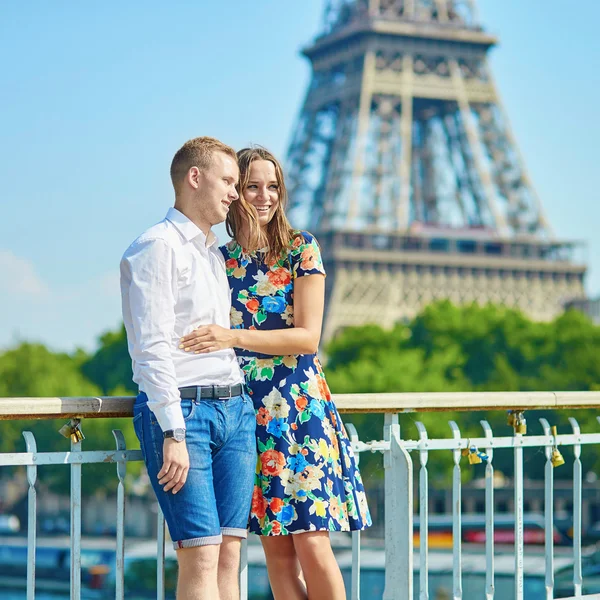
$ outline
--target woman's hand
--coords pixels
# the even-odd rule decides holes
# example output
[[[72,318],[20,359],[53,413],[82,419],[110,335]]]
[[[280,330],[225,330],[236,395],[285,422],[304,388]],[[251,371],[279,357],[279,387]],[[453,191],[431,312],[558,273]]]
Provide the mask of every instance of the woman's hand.
[[[213,352],[234,347],[236,339],[234,330],[224,328],[218,325],[212,324],[213,325],[201,326],[189,334],[181,338],[179,348],[187,352],[192,352],[197,354]]]

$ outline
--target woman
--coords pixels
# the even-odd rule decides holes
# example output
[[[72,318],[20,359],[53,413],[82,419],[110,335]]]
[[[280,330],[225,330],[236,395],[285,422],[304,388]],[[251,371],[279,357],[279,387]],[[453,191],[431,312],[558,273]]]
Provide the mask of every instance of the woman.
[[[348,437],[330,395],[317,354],[323,316],[325,274],[318,244],[312,234],[292,230],[284,212],[287,198],[281,165],[267,150],[259,147],[241,150],[238,154],[240,170],[240,201],[232,203],[227,219],[227,229],[233,240],[222,248],[232,291],[231,331],[215,325],[202,327],[181,340],[186,351],[208,352],[235,347],[255,406],[259,457],[249,525],[250,531],[260,535],[266,555],[269,578],[275,599],[341,600],[346,598],[343,580],[330,546],[329,531],[361,530],[371,524],[364,490]]]

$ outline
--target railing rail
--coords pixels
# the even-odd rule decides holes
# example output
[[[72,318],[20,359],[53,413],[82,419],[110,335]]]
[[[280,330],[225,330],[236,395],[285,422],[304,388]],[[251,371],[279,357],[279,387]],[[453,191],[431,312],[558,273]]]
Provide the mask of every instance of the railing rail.
[[[340,412],[386,412],[383,440],[360,441],[354,427],[348,427],[356,451],[382,452],[384,461],[385,483],[385,583],[384,600],[412,600],[415,587],[413,579],[413,482],[419,483],[420,545],[418,555],[420,600],[430,600],[428,585],[430,558],[428,543],[428,462],[436,452],[451,452],[453,457],[452,491],[453,571],[452,599],[461,600],[463,596],[463,557],[461,540],[462,518],[461,460],[465,453],[477,453],[485,463],[485,528],[486,600],[500,597],[495,585],[494,500],[494,453],[512,450],[514,469],[514,599],[524,600],[524,509],[523,450],[534,447],[543,449],[545,456],[545,578],[546,600],[554,599],[553,476],[556,450],[561,446],[573,446],[573,589],[575,598],[583,598],[581,509],[583,472],[581,454],[583,446],[600,445],[600,432],[582,434],[575,418],[570,417],[571,432],[558,435],[545,419],[540,419],[541,434],[523,435],[517,427],[513,436],[495,437],[489,423],[481,420],[482,436],[464,438],[457,423],[450,421],[447,438],[431,439],[423,423],[417,423],[418,439],[401,439],[398,413],[441,411],[508,410],[600,408],[600,392],[360,394],[333,396]],[[141,450],[127,450],[122,434],[115,430],[116,449],[108,451],[84,451],[80,440],[72,439],[69,452],[38,452],[33,434],[24,431],[26,452],[0,454],[0,466],[26,466],[29,500],[28,559],[27,598],[35,598],[35,559],[36,485],[39,466],[69,464],[71,471],[71,599],[81,598],[81,465],[100,462],[116,464],[117,474],[117,538],[115,598],[124,598],[125,467],[127,462],[141,460]],[[0,420],[66,418],[76,419],[132,416],[132,397],[104,398],[0,398]],[[352,538],[351,599],[360,600],[360,533]],[[164,519],[158,514],[158,559],[157,586],[159,598],[164,598]],[[243,598],[247,597],[247,562],[244,557],[241,572]],[[414,467],[411,452],[419,457]],[[419,470],[417,480],[413,476],[413,467]]]
[[[458,392],[359,394],[333,394],[332,398],[340,412],[367,413],[401,413],[455,411],[519,410],[600,408],[600,391],[588,392]],[[132,417],[134,398],[129,396],[118,397],[88,397],[0,398],[0,420],[63,418],[80,417],[91,418]]]

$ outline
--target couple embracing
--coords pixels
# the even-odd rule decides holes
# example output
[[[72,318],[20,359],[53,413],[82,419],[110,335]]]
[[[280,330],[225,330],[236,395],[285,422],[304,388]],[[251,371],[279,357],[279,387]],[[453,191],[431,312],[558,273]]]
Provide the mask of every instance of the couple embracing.
[[[179,567],[177,600],[238,600],[241,540],[250,532],[259,535],[264,548],[271,587],[276,600],[345,600],[344,583],[328,539],[331,531],[361,530],[371,524],[364,490],[347,434],[331,398],[317,354],[324,308],[324,270],[318,243],[310,233],[292,229],[284,213],[287,197],[282,168],[274,156],[261,147],[235,151],[214,138],[202,137],[189,140],[174,156],[170,171],[176,199],[163,221],[145,231],[126,251],[121,262],[121,287],[124,318],[135,381],[140,391],[134,406],[134,424],[150,478],[176,550]],[[232,240],[220,248],[211,227],[225,221]]]

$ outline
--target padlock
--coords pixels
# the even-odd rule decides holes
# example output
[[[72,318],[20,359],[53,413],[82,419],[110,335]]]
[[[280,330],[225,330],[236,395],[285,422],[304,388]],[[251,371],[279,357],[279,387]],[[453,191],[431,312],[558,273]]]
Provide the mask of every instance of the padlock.
[[[69,439],[72,433],[72,429],[71,422],[64,424],[59,430],[59,433],[64,437],[68,439]]]
[[[64,437],[71,440],[74,443],[78,443],[85,439],[85,437],[81,429],[79,419],[73,419],[64,425],[59,429],[59,433]]]
[[[507,416],[507,423],[509,426],[514,427],[515,425],[515,415],[513,410],[509,410]]]
[[[479,458],[483,461],[489,461],[489,456],[483,452],[479,451],[478,450],[477,454]]]
[[[565,462],[564,458],[555,444],[551,457],[551,463],[554,468],[561,466],[566,463]],[[551,427],[551,431],[552,435],[555,439],[555,443],[556,445],[557,427],[555,425]]]
[[[85,438],[81,429],[78,421],[72,428],[72,432],[70,436],[72,442],[74,443],[78,443],[85,439]]]
[[[552,453],[551,458],[551,462],[552,466],[556,468],[565,464],[565,461],[562,455],[559,450],[555,447]]]
[[[468,458],[469,464],[473,465],[474,464],[478,464],[482,463],[482,460],[475,446],[470,446],[468,454]]]
[[[525,435],[527,431],[526,420],[524,416],[522,411],[515,411],[514,416],[514,429],[516,434],[520,434]]]

